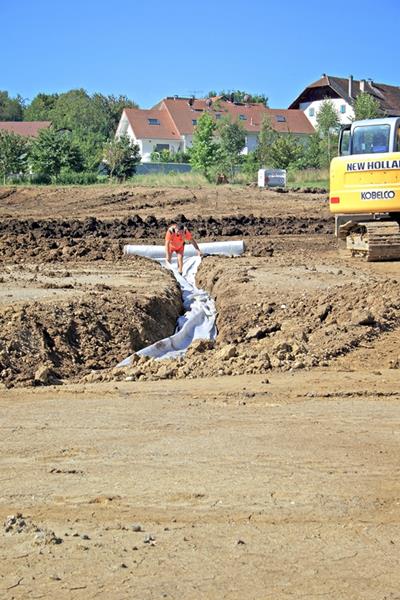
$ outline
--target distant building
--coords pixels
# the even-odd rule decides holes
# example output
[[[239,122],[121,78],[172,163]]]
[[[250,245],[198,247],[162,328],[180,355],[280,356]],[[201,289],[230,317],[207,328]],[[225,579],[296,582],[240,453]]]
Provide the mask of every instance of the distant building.
[[[290,133],[298,137],[304,137],[314,133],[314,128],[301,110],[275,109],[266,108],[263,104],[247,102],[233,102],[224,97],[220,97],[205,99],[183,98],[175,96],[163,99],[156,106],[149,110],[126,108],[123,112],[116,132],[116,136],[126,135],[138,145],[143,162],[150,162],[152,152],[166,150],[175,153],[179,151],[185,151],[193,145],[193,134],[199,118],[204,112],[208,112],[217,121],[226,116],[230,116],[232,120],[242,123],[246,134],[246,141],[243,153],[246,154],[256,148],[263,118],[266,114],[270,118],[272,127],[279,133]]]
[[[20,135],[24,137],[37,137],[41,129],[48,129],[51,125],[51,121],[0,121],[0,131],[5,131],[13,133]]]
[[[328,98],[332,101],[339,115],[340,122],[345,124],[351,122],[354,118],[354,111],[353,106],[355,100],[360,93],[364,92],[368,93],[379,101],[382,112],[387,116],[395,116],[400,115],[400,87],[384,84],[374,82],[370,79],[354,80],[352,76],[345,78],[335,77],[323,74],[321,78],[305,88],[291,104],[288,109],[298,109],[304,112],[312,125],[316,127],[316,116],[320,108],[323,101]]]

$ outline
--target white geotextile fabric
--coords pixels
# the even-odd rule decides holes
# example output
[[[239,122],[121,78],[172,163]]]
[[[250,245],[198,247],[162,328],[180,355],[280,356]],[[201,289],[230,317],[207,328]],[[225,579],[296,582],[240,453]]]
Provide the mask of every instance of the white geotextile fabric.
[[[182,290],[182,296],[185,313],[178,318],[175,332],[172,336],[163,339],[137,352],[138,356],[148,356],[156,359],[175,358],[183,355],[194,339],[216,339],[216,310],[214,302],[206,291],[196,288],[195,279],[197,270],[201,262],[201,258],[196,255],[195,249],[191,246],[185,248],[185,255],[183,261],[183,277],[177,271],[177,259],[173,258],[170,264],[166,263],[164,246],[130,246],[124,246],[124,253],[137,255],[155,259],[162,265],[172,271]],[[240,255],[244,250],[244,243],[240,242],[222,242],[198,244],[204,256],[217,254],[229,256]],[[116,366],[120,367],[130,366],[132,358],[132,354]]]

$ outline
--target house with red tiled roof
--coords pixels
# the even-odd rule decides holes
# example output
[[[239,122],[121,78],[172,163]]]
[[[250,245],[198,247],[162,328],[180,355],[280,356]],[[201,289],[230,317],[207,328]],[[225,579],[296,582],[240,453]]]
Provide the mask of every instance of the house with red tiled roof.
[[[206,111],[217,121],[227,116],[243,125],[246,135],[246,143],[243,153],[247,154],[257,147],[259,134],[264,116],[269,116],[272,128],[281,133],[290,133],[301,138],[314,133],[314,128],[301,110],[275,109],[266,108],[263,104],[247,102],[233,102],[223,97],[202,99],[174,97],[163,98],[156,106],[149,110],[133,109],[124,109],[116,133],[117,137],[125,134],[138,145],[143,162],[149,162],[153,151],[169,150],[172,154],[181,151],[185,151],[192,146],[194,131],[201,116]]]
[[[297,109],[303,111],[313,126],[315,127],[316,123],[316,117],[323,101],[328,98],[333,102],[339,117],[341,123],[350,123],[354,118],[354,102],[358,95],[364,92],[369,94],[378,100],[383,115],[388,116],[396,116],[400,115],[400,87],[375,82],[371,79],[366,79],[356,80],[351,76],[344,78],[323,74],[321,78],[307,86],[290,105],[288,109]]]
[[[0,131],[5,131],[13,133],[25,137],[38,137],[40,130],[49,128],[51,125],[51,121],[0,121]]]

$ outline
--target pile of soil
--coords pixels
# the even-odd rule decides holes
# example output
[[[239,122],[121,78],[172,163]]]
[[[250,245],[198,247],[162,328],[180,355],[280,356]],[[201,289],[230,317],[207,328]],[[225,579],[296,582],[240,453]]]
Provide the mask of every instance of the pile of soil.
[[[45,220],[22,220],[12,219],[0,221],[0,260],[4,262],[33,260],[37,262],[58,262],[68,260],[116,260],[121,256],[123,244],[133,240],[143,240],[147,242],[162,243],[166,228],[172,221],[150,215],[144,219],[139,214],[120,220],[101,221],[95,218],[63,220],[59,219]],[[190,220],[190,229],[197,240],[205,240],[238,237],[242,238],[277,235],[331,234],[333,230],[331,218],[289,216],[285,217],[256,217],[252,215],[231,215],[220,218],[199,216]],[[184,214],[180,214],[171,220],[188,222]]]
[[[158,290],[150,292],[125,289],[89,290],[68,301],[19,303],[14,306],[7,305],[0,309],[0,380],[9,387],[18,384],[51,384],[96,370],[114,366],[131,353],[174,332],[177,317],[182,311],[180,290],[167,270],[162,273],[160,268],[154,263],[154,271],[158,271]]]
[[[340,269],[330,275],[334,285],[327,289],[311,287],[307,289],[305,276],[299,276],[299,286],[292,289],[283,286],[279,292],[273,287],[259,287],[258,272],[266,267],[262,259],[253,260],[249,268],[246,260],[228,262],[229,259],[212,257],[203,264],[198,275],[198,284],[209,290],[215,299],[218,311],[217,323],[220,343],[246,344],[256,342],[258,349],[268,353],[272,366],[286,369],[321,365],[340,355],[347,354],[362,344],[377,338],[386,332],[400,328],[400,284],[396,279],[358,276],[355,271],[349,271],[348,276]],[[305,273],[309,273],[311,280],[317,279],[316,269],[305,267]],[[283,267],[277,263],[278,271]]]
[[[265,259],[210,257],[203,261],[198,274],[198,285],[208,290],[215,300],[218,312],[217,324],[218,334],[217,343],[195,341],[185,357],[177,360],[156,361],[142,357],[136,357],[132,366],[124,370],[91,374],[86,381],[117,379],[137,380],[175,378],[192,378],[212,376],[268,373],[271,369],[288,370],[327,366],[332,360],[349,354],[363,345],[373,343],[383,335],[400,328],[400,285],[398,280],[373,278],[351,281],[351,271],[347,278],[339,269],[335,286],[327,290],[303,287],[300,283],[299,290],[283,289],[279,295],[274,288],[265,290],[256,283],[258,270],[265,269]]]

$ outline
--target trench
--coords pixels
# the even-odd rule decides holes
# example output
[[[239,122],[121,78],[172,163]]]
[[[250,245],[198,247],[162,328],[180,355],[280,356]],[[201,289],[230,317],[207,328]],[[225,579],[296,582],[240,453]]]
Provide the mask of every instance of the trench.
[[[202,258],[197,256],[193,247],[188,247],[183,260],[183,275],[179,274],[177,268],[177,259],[173,258],[171,264],[166,263],[164,246],[126,245],[124,249],[124,254],[142,256],[155,260],[165,267],[171,269],[181,289],[183,305],[185,311],[183,315],[178,318],[175,331],[173,335],[163,338],[135,353],[140,356],[145,356],[157,359],[177,358],[184,355],[192,342],[198,339],[215,340],[217,335],[216,322],[217,313],[214,301],[207,291],[197,288],[196,283],[196,274]],[[244,243],[239,241],[198,244],[203,255],[238,256],[244,253]],[[133,355],[130,355],[116,366],[121,367],[126,367],[132,364]]]

